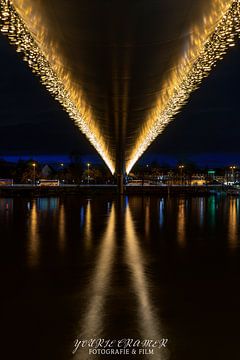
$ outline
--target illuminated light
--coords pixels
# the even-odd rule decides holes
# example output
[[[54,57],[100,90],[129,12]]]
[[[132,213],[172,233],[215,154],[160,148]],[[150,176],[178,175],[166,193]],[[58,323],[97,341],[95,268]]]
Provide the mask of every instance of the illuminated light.
[[[157,317],[150,297],[149,288],[151,288],[151,284],[150,280],[147,276],[147,273],[145,267],[145,254],[141,250],[138,237],[135,229],[130,208],[127,205],[125,216],[125,229],[126,233],[125,240],[125,251],[126,263],[129,268],[132,280],[132,284],[138,305],[137,309],[140,315],[138,319],[141,319],[141,324],[140,328],[143,329],[143,334],[148,338],[156,338],[164,331],[160,327],[158,322],[156,321]],[[162,353],[161,359],[165,359]]]
[[[228,229],[228,236],[229,246],[231,250],[236,248],[238,244],[238,217],[237,204],[236,199],[234,199],[230,198],[229,203],[229,210],[228,216],[229,220]]]
[[[166,75],[163,88],[154,108],[149,114],[130,149],[127,149],[126,162],[126,170],[128,174],[134,164],[157,136],[161,133],[169,123],[181,110],[194,90],[198,89],[202,81],[223,57],[229,48],[235,46],[236,40],[240,33],[239,16],[240,5],[238,0],[209,0],[210,10],[199,22],[190,29],[190,40],[183,55]],[[53,96],[63,107],[70,117],[84,134],[99,153],[113,173],[115,169],[115,154],[112,154],[101,130],[101,125],[94,121],[90,106],[86,103],[82,90],[75,86],[70,74],[66,73],[57,46],[53,44],[38,16],[38,6],[41,2],[29,0],[0,0],[0,31],[7,36],[11,44],[15,45],[17,52],[22,53],[31,70],[40,77],[42,83]],[[31,1],[37,9],[35,13],[31,7]]]
[[[180,199],[178,205],[178,214],[177,219],[178,217],[177,224],[177,237],[178,243],[180,248],[186,247],[186,207],[185,209],[186,204],[184,199]]]
[[[193,42],[192,48],[184,58],[183,63],[179,65],[180,70],[172,74],[172,79],[168,80],[167,91],[161,95],[157,105],[151,113],[144,126],[127,161],[126,168],[126,172],[129,173],[132,167],[158,135],[162,133],[165,128],[180,111],[182,107],[186,104],[192,92],[196,90],[200,85],[204,78],[208,76],[210,71],[215,67],[217,62],[223,58],[229,48],[235,46],[235,39],[239,37],[240,27],[240,0],[227,1],[221,10],[222,15],[213,30],[208,34],[206,29],[202,35],[199,31],[198,37]],[[210,16],[208,22],[205,18],[205,25],[209,22],[213,22],[213,18]]]
[[[59,234],[59,247],[60,251],[63,251],[65,246],[66,234],[66,219],[65,209],[63,204],[61,204],[59,210],[59,219],[58,224],[59,224],[58,228]]]
[[[34,200],[32,204],[32,209],[30,210],[30,214],[28,232],[28,245],[27,249],[28,253],[28,259],[29,265],[30,267],[34,267],[38,265],[39,263],[39,253],[40,237],[38,229],[38,214],[36,200]]]
[[[38,75],[42,83],[56,100],[60,103],[69,115],[70,117],[85,135],[101,156],[106,163],[112,173],[114,173],[114,163],[107,149],[107,146],[104,141],[92,119],[85,104],[81,107],[76,99],[77,96],[68,85],[70,80],[64,78],[64,74],[60,74],[60,69],[55,69],[50,63],[44,51],[40,48],[39,44],[34,38],[30,31],[10,0],[0,0],[0,26],[1,32],[7,35],[11,44],[15,45],[17,52],[23,53],[23,60],[27,62],[32,71]],[[81,97],[78,93],[78,98],[82,98]]]
[[[112,279],[114,262],[116,254],[116,245],[115,236],[116,220],[115,207],[113,205],[110,211],[110,215],[107,222],[107,225],[102,238],[100,240],[94,267],[91,276],[89,283],[86,290],[86,294],[92,294],[83,313],[83,317],[79,325],[79,333],[85,338],[89,338],[94,334],[98,337],[104,325],[104,311],[108,303],[107,302],[109,295],[111,292],[111,283]],[[86,357],[83,354],[83,348],[79,348],[78,352],[81,359]]]

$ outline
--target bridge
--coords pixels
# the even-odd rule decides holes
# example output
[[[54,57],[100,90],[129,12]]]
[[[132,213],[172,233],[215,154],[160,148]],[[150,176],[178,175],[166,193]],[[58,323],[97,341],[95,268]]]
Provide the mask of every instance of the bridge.
[[[240,0],[111,0],[70,0],[0,0],[0,28],[28,64],[31,69],[40,79],[42,83],[61,105],[99,153],[111,171],[117,175],[121,189],[124,174],[129,172],[135,163],[153,141],[165,128],[187,102],[192,92],[198,88],[202,81],[225,55],[230,46],[234,46],[240,33]]]

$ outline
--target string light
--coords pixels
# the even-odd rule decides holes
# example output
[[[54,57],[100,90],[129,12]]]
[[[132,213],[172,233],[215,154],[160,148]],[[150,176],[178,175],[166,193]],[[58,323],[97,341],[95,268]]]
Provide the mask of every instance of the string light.
[[[197,52],[197,56],[186,69],[183,69],[183,73],[181,77],[175,80],[172,88],[171,95],[162,101],[160,106],[151,114],[149,122],[145,123],[144,128],[140,136],[137,140],[133,150],[129,157],[126,167],[126,172],[129,173],[132,167],[158,135],[162,133],[165,128],[174,117],[179,113],[181,108],[186,104],[192,92],[197,89],[204,78],[208,76],[210,71],[215,67],[217,62],[223,58],[229,48],[235,45],[236,38],[239,37],[240,31],[240,0],[233,0],[227,11],[221,18],[217,25],[205,42],[201,43],[201,48]]]
[[[24,54],[23,60],[27,62],[33,73],[35,73],[39,76],[42,83],[53,96],[63,107],[75,123],[86,136],[104,160],[112,173],[114,173],[114,164],[109,153],[108,153],[106,144],[97,130],[81,113],[71,97],[71,95],[53,69],[22,20],[10,0],[0,0],[0,29],[2,33],[8,36],[10,43],[16,46],[16,51]]]
[[[137,138],[134,146],[126,162],[126,172],[129,173],[132,167],[152,142],[165,128],[187,102],[192,92],[198,88],[202,81],[223,57],[229,48],[235,45],[235,42],[240,33],[240,22],[239,18],[240,10],[240,0],[224,1],[224,5],[222,9],[223,13],[219,18],[215,26],[208,35],[205,27],[196,42],[195,49],[190,47],[186,61],[179,65],[180,73],[175,74],[170,81],[170,86],[166,86],[167,94],[163,94],[159,102],[145,122],[141,132]],[[27,62],[32,71],[40,77],[42,83],[47,89],[62,106],[80,129],[87,137],[91,143],[99,153],[110,169],[113,174],[115,170],[115,162],[106,143],[99,130],[94,124],[90,116],[86,115],[87,111],[80,111],[84,108],[79,106],[76,101],[75,91],[71,92],[65,83],[64,78],[50,63],[46,55],[46,51],[40,49],[39,43],[33,36],[22,18],[16,10],[11,0],[0,0],[0,29],[3,34],[7,35],[11,43],[16,46],[16,51],[24,55],[23,59]]]

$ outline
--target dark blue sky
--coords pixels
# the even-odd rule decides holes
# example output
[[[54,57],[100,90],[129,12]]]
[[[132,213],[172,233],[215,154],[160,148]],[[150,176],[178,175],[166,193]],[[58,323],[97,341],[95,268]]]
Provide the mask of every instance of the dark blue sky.
[[[157,140],[151,146],[143,157],[143,161],[147,162],[153,159],[159,159],[168,162],[193,160],[203,164],[216,165],[232,163],[240,163],[240,123],[239,119],[240,45],[230,51],[225,58],[202,84],[201,88],[193,94],[188,104]],[[12,47],[8,44],[7,39],[1,36],[0,41],[0,94],[1,98],[0,115],[0,156],[9,155],[25,155],[34,156],[44,154],[57,155],[62,154],[67,155],[74,151],[84,155],[95,155],[95,151],[85,138],[73,124],[57,102],[47,92]]]

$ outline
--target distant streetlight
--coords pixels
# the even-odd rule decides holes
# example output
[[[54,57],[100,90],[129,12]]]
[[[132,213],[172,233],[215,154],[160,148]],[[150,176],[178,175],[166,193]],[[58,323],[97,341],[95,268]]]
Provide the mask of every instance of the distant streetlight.
[[[91,164],[89,163],[87,163],[88,171],[87,182],[89,185],[89,177],[90,179],[89,173],[90,169],[89,169]]]
[[[146,171],[144,167],[143,169],[143,173],[142,184],[143,187],[145,180],[145,176],[146,174],[148,178],[149,172],[149,164],[146,164]]]
[[[178,167],[180,171],[181,178],[181,182],[183,186],[183,173],[184,165],[179,165]]]
[[[232,176],[232,180],[234,183],[234,173],[236,169],[236,166],[230,166],[230,168]]]
[[[32,163],[33,169],[33,184],[35,185],[36,171],[36,163]]]
[[[64,167],[64,163],[62,163],[59,165],[63,168]]]

